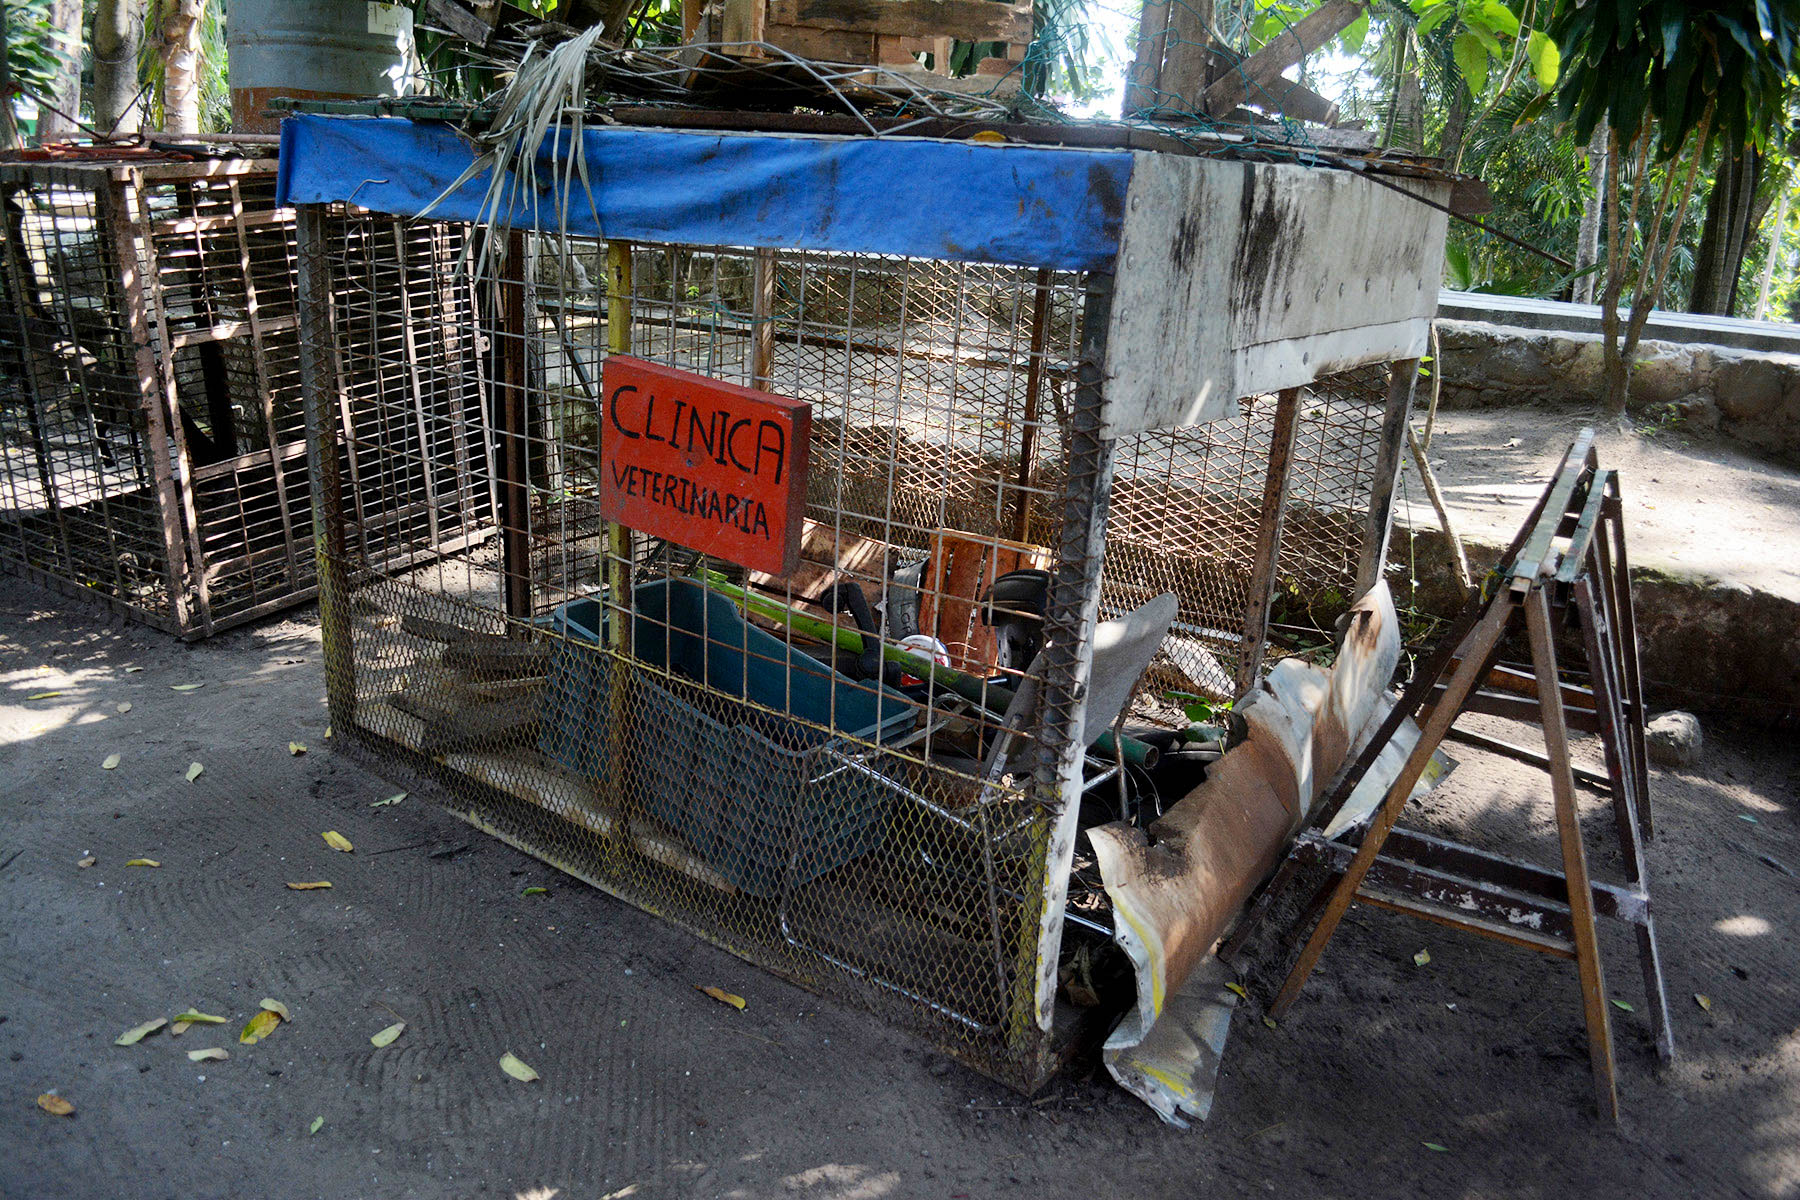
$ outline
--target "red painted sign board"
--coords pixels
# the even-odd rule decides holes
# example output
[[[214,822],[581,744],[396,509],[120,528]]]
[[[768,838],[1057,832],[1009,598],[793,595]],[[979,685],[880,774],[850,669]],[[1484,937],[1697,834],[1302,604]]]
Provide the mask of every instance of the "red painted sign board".
[[[616,354],[604,360],[600,508],[605,518],[754,570],[785,576],[797,566],[801,543],[810,438],[811,405],[628,356]]]

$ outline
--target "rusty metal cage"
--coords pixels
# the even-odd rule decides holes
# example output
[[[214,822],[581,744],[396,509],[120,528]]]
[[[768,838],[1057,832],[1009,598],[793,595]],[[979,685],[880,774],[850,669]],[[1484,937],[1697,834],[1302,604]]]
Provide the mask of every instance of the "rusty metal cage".
[[[1270,594],[1280,580],[1349,592],[1385,551],[1388,501],[1413,371],[1372,362],[1244,403],[1233,416],[1185,427],[1108,437],[1102,396],[1112,274],[939,257],[612,238],[486,227],[452,215],[405,222],[353,206],[347,190],[299,206],[303,360],[315,463],[382,463],[422,493],[441,462],[472,463],[493,505],[483,539],[427,563],[396,567],[347,470],[315,470],[326,669],[335,743],[513,845],[786,977],[867,1006],[993,1076],[1027,1090],[1044,1081],[1081,1012],[1056,1000],[1071,947],[1111,936],[1109,906],[1074,843],[1088,819],[1113,820],[1143,792],[1130,728],[1183,728],[1191,699],[1230,700],[1260,662]],[[783,576],[748,570],[610,523],[602,516],[603,370],[617,353],[810,403],[812,432],[800,565]],[[1103,736],[1085,709],[1105,664],[1095,631],[1170,592],[1176,612],[1165,640]],[[464,245],[469,299],[447,307],[404,298],[408,273],[383,254],[432,237]],[[1041,571],[1041,641],[1020,654],[996,583]],[[470,398],[426,436],[415,427],[410,387]],[[902,633],[937,641],[924,658],[889,654]],[[372,313],[395,324],[384,337],[358,336]]]
[[[133,153],[63,147],[51,158],[0,163],[0,496],[0,566],[186,637],[200,637],[311,597],[316,587],[300,371],[293,212],[275,205],[276,159],[179,151]],[[427,495],[364,487],[361,502],[376,507],[411,550],[460,537],[488,510],[454,503],[435,508]],[[382,247],[384,269],[422,272],[390,291],[437,311],[455,304],[444,262],[455,261],[456,246],[412,248]],[[421,428],[434,404],[458,401],[409,392]],[[475,477],[451,455],[442,469],[465,491]],[[372,364],[386,327],[364,323]]]

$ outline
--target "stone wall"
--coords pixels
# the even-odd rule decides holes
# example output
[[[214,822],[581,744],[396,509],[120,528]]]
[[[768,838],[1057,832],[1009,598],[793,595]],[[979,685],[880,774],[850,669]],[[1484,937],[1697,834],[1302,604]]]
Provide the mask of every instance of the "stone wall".
[[[1699,345],[1644,341],[1639,345],[1631,390],[1631,411],[1646,420],[1674,419],[1723,434],[1790,463],[1800,464],[1800,356]],[[1443,377],[1440,405],[1459,407],[1503,406],[1524,403],[1598,403],[1602,392],[1603,352],[1599,335],[1534,330],[1470,322],[1438,321]]]

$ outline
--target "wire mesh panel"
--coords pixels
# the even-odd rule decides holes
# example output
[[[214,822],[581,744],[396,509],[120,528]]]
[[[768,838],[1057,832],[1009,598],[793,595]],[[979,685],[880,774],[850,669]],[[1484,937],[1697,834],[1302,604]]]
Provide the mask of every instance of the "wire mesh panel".
[[[274,204],[273,159],[158,157],[110,160],[97,150],[62,161],[0,164],[5,221],[0,240],[4,293],[0,297],[0,562],[44,581],[93,596],[175,633],[200,635],[311,596],[315,573],[300,372],[293,213]],[[407,557],[440,540],[456,540],[482,510],[465,503],[470,474],[430,447],[447,505],[440,510],[380,481],[358,493],[383,522],[383,544]],[[402,304],[413,294],[433,310],[447,305],[455,247],[402,256],[385,244],[380,259],[417,275],[396,290]],[[402,387],[423,430],[435,398],[422,383],[383,377],[357,386]],[[398,311],[355,327],[353,335],[376,339],[403,325]],[[426,332],[417,340],[427,356],[442,350]]]
[[[884,256],[565,240],[302,208],[305,338],[317,460],[347,467],[319,474],[328,682],[335,730],[384,770],[433,780],[457,813],[560,867],[788,977],[865,1003],[1003,1080],[1032,1087],[1053,1061],[1033,1000],[1046,911],[1048,847],[1067,771],[1092,785],[1100,811],[1127,793],[1120,767],[1070,742],[1071,670],[1053,651],[1084,657],[1080,611],[1115,617],[1168,590],[1182,602],[1176,630],[1198,653],[1161,659],[1166,685],[1206,691],[1235,661],[1267,457],[1266,418],[1255,404],[1239,424],[1142,436],[1112,448],[1071,432],[1099,412],[1080,370],[1090,281],[1077,274]],[[610,438],[699,436],[677,410],[627,431],[603,391],[609,357],[630,356],[810,404],[809,468],[798,566],[782,574],[752,571],[604,521],[600,506]],[[1319,474],[1298,489],[1321,516],[1294,569],[1343,576],[1354,570],[1373,424],[1354,390],[1319,388],[1308,406],[1306,451]],[[446,462],[475,465],[474,493],[492,497],[492,536],[420,565],[399,566],[360,510],[371,479],[430,508]],[[474,259],[485,237],[497,266],[476,288],[406,298],[415,246],[462,244]],[[1114,480],[1103,582],[1096,550],[1105,506],[1067,504],[1104,475],[1107,455]],[[458,400],[424,428],[412,417],[411,380]],[[690,505],[684,482],[654,483],[654,504]],[[1133,720],[1154,720],[1170,708],[1148,687]]]

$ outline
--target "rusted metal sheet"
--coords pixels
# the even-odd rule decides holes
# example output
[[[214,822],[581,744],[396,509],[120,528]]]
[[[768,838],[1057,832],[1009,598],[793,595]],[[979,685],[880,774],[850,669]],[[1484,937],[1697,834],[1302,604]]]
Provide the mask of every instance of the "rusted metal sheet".
[[[621,355],[608,357],[603,368],[604,414],[600,502],[604,518],[755,570],[784,575],[797,567],[801,544],[811,424],[808,404]]]

